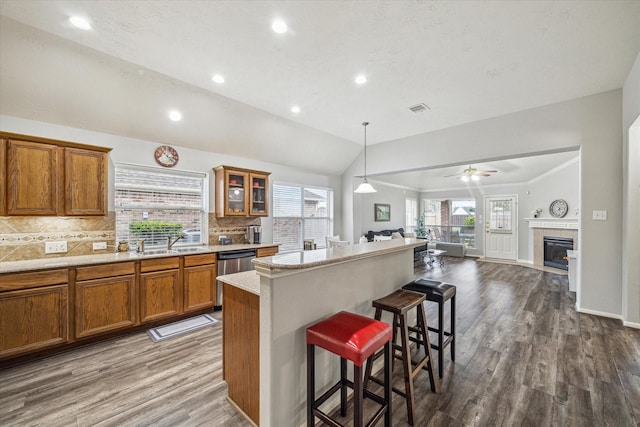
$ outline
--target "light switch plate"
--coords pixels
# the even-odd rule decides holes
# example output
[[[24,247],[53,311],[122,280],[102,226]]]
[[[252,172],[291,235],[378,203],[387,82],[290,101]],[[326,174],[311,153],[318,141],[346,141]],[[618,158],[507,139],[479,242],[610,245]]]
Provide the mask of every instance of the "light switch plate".
[[[68,251],[67,248],[67,241],[57,241],[53,242],[45,242],[45,254],[60,253],[65,253]]]
[[[592,219],[595,220],[599,220],[603,221],[607,220],[607,211],[605,210],[594,210],[593,213]]]

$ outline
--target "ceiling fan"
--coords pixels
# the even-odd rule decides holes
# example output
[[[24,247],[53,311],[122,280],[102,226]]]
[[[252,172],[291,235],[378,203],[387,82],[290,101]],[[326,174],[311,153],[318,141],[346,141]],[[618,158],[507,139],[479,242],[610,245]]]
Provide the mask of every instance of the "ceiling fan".
[[[489,176],[493,173],[497,173],[497,170],[478,170],[470,165],[460,174],[457,174],[445,176],[445,177],[453,177],[455,176],[462,180],[462,181],[467,182],[471,180],[474,181],[478,181],[480,177],[484,177]]]

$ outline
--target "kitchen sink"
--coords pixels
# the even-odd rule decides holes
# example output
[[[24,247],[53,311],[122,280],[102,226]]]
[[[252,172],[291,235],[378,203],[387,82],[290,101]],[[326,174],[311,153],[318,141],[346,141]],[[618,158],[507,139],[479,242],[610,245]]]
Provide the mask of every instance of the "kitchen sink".
[[[185,247],[181,248],[173,248],[169,250],[165,249],[145,250],[142,255],[153,255],[172,254],[176,254],[195,253],[199,252],[206,253],[210,252],[208,249],[199,247]]]

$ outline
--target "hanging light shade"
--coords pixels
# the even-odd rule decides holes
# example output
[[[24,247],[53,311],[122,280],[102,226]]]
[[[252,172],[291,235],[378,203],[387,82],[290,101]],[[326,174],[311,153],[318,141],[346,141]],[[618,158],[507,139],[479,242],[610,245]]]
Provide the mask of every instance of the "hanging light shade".
[[[370,122],[363,122],[362,124],[364,128],[364,179],[362,183],[353,191],[356,193],[375,193],[376,191],[371,184],[368,183],[367,176],[366,166],[367,162],[367,154],[366,131],[366,127]]]

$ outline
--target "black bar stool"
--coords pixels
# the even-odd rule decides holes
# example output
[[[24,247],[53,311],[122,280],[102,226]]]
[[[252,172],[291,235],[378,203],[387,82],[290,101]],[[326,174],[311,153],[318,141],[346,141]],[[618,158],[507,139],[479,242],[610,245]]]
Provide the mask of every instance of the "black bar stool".
[[[341,390],[341,415],[346,417],[347,387],[354,389],[354,426],[362,427],[364,418],[363,409],[363,400],[365,396],[382,405],[366,425],[371,426],[375,424],[384,416],[384,426],[391,427],[391,349],[392,327],[386,323],[356,314],[342,311],[307,328],[306,332],[307,352],[307,427],[314,426],[316,417],[331,426],[337,427],[341,425],[318,408],[337,391]],[[321,396],[315,400],[315,345],[341,357],[340,372],[340,380]],[[362,365],[370,356],[383,347],[384,361],[384,396],[382,397],[368,390],[363,386]],[[354,362],[354,382],[347,379],[347,360]]]
[[[438,334],[438,340],[437,344],[431,344],[431,348],[438,351],[438,368],[439,378],[443,377],[443,353],[446,346],[450,345],[451,360],[455,363],[455,317],[456,295],[456,287],[450,284],[438,281],[425,279],[420,279],[403,286],[403,289],[422,293],[426,296],[426,300],[438,303],[438,328],[430,327],[427,329]],[[447,300],[451,300],[451,307],[450,330],[446,332],[444,324],[444,305]]]
[[[428,335],[426,319],[423,304],[425,298],[424,294],[403,290],[398,290],[388,295],[373,301],[373,306],[376,310],[374,319],[381,320],[382,311],[393,313],[393,358],[402,360],[405,386],[405,391],[392,387],[393,391],[404,397],[406,401],[409,425],[413,425],[415,416],[415,405],[413,379],[424,367],[428,371],[432,391],[437,393],[437,388]],[[410,310],[417,308],[417,325],[412,328],[421,332],[421,341],[425,350],[424,357],[417,361],[411,360],[409,329],[407,322],[406,315]],[[367,362],[365,373],[365,388],[370,380],[382,384],[386,384],[371,375],[373,362],[381,355],[378,351]],[[400,343],[396,345],[397,331],[400,327],[401,336]]]

